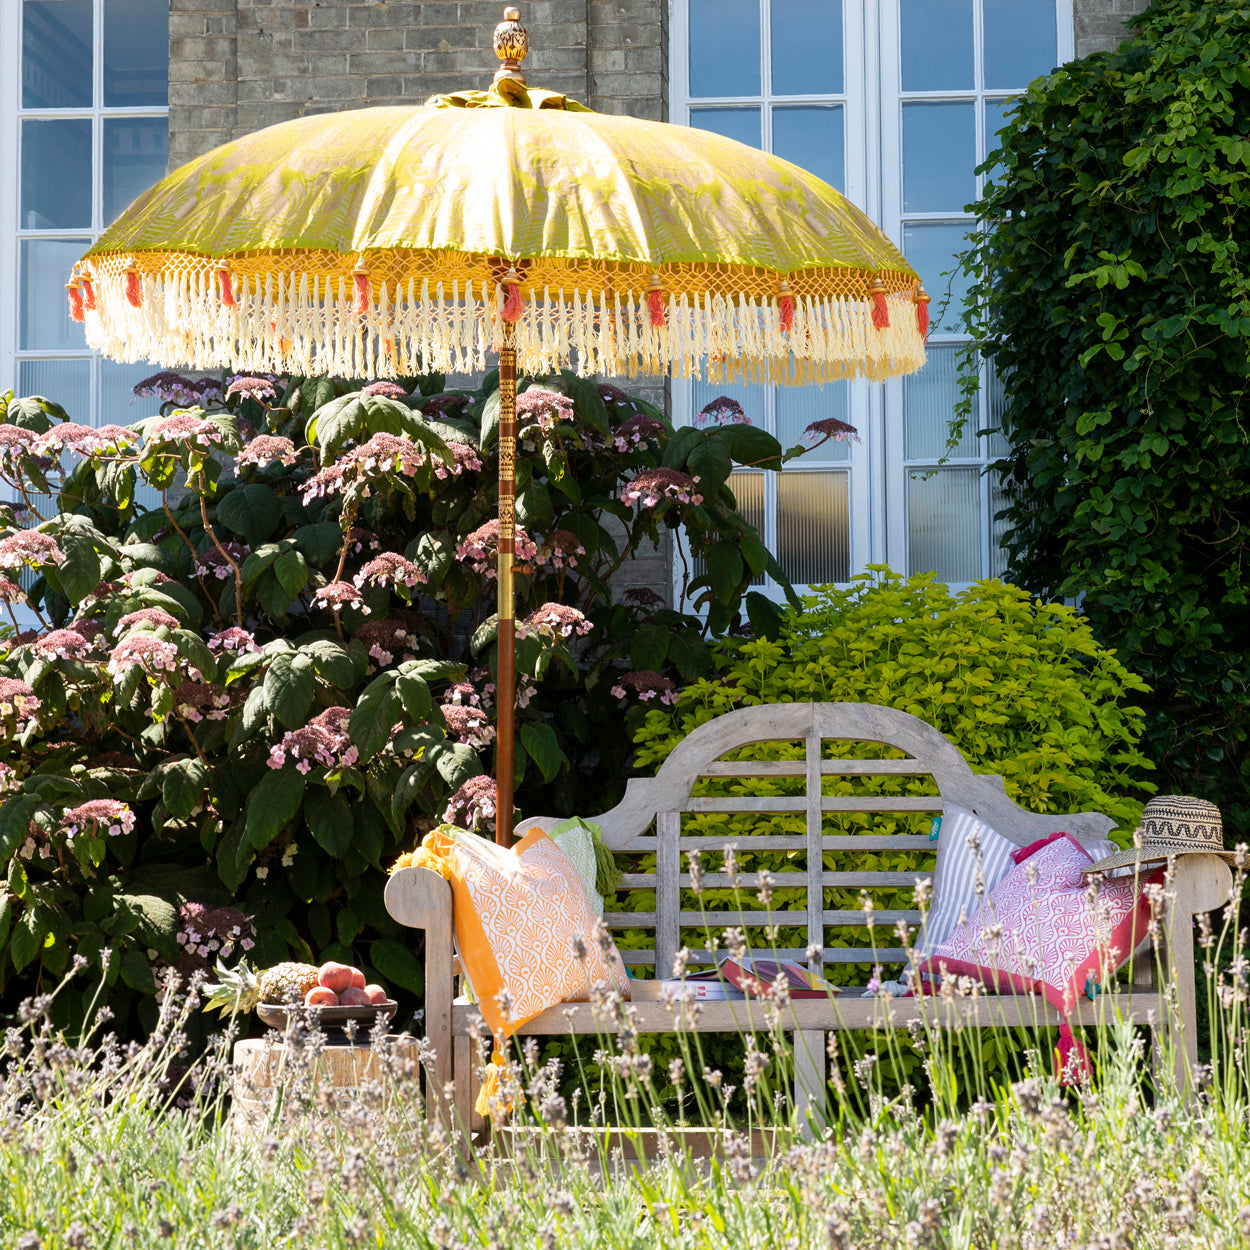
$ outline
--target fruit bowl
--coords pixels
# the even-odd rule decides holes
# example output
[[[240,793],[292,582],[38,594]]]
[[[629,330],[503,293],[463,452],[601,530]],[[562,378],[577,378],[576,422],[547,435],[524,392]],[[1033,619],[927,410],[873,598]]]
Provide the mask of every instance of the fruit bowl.
[[[398,1001],[389,999],[383,1004],[341,1006],[258,1003],[255,1010],[262,1022],[274,1029],[285,1031],[289,1020],[293,1018],[301,1020],[305,1025],[327,1031],[343,1032],[347,1021],[356,1021],[361,1041],[379,1019],[388,1020],[397,1012]]]

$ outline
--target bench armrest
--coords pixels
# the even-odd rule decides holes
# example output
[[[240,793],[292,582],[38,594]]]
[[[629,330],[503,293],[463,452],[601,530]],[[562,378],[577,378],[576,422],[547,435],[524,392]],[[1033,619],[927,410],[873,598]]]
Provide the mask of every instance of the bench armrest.
[[[441,1096],[442,1086],[452,1078],[452,1002],[454,995],[453,968],[452,892],[449,883],[438,874],[426,868],[413,867],[399,870],[389,878],[384,897],[387,912],[400,924],[425,931],[425,1036],[434,1050],[432,1073]]]

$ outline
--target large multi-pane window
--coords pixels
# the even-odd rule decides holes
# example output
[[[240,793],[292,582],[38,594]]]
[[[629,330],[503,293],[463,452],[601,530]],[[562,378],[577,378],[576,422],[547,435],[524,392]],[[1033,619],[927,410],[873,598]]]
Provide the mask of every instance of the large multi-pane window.
[[[20,394],[44,394],[62,404],[74,419],[85,422],[127,421],[133,383],[153,370],[147,365],[120,365],[95,356],[86,346],[82,326],[69,320],[64,286],[73,264],[99,234],[140,192],[164,175],[168,157],[168,0],[4,0],[0,5],[0,164],[10,175],[0,189],[0,290],[7,292],[0,313],[0,385],[14,384]]]
[[[844,580],[871,562],[885,562],[909,572],[932,571],[955,585],[999,572],[1001,564],[994,513],[1002,506],[987,466],[997,453],[990,436],[977,432],[992,423],[993,381],[987,377],[981,409],[954,448],[948,446],[948,426],[958,398],[956,357],[962,341],[957,315],[964,286],[953,261],[974,221],[965,210],[981,189],[975,169],[993,147],[1008,99],[1072,54],[1071,0],[685,0],[674,24],[672,116],[681,121],[766,148],[814,171],[866,210],[903,249],[933,297],[928,363],[918,374],[882,386],[858,382],[806,388],[690,385],[676,390],[677,418],[693,421],[712,398],[726,393],[787,446],[799,443],[806,425],[819,417],[836,416],[858,427],[861,442],[827,444],[777,474],[739,473],[732,483],[743,513],[760,526],[788,576],[797,584]]]

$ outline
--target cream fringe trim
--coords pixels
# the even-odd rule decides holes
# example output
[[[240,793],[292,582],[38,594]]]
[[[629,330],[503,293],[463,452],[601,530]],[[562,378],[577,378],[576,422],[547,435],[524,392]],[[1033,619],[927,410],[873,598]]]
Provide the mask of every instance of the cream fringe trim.
[[[96,309],[85,314],[88,345],[121,362],[150,360],[168,367],[383,378],[427,372],[465,373],[483,370],[502,342],[504,288],[480,282],[407,284],[406,289],[375,288],[369,312],[356,313],[351,284],[299,274],[235,279],[235,307],[223,306],[211,274],[189,273],[176,278],[142,277],[142,304],[136,309],[125,299],[125,277],[100,276],[96,283]],[[659,374],[794,384],[817,383],[862,376],[876,381],[917,370],[926,359],[913,302],[907,292],[889,296],[890,327],[874,328],[869,300],[796,298],[792,330],[783,334],[777,305],[744,295],[669,296],[665,326],[652,327],[648,307],[632,294],[547,289],[529,290],[515,336],[519,370],[535,375],[573,366],[581,376]]]

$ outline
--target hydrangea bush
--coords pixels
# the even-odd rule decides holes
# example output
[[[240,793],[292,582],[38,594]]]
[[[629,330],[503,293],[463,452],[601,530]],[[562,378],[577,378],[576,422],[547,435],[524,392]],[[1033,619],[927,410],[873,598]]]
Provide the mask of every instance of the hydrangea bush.
[[[9,1005],[60,976],[78,955],[105,971],[117,1015],[150,1010],[162,970],[234,945],[263,966],[290,957],[349,961],[396,990],[420,993],[420,964],[383,909],[384,864],[442,819],[493,831],[498,386],[492,375],[475,391],[447,391],[441,376],[359,386],[326,378],[237,377],[203,381],[161,373],[135,388],[157,411],[127,427],[85,428],[45,398],[0,396],[0,472],[12,499],[0,505],[0,603],[8,623],[0,653],[0,990]],[[644,711],[713,668],[705,637],[732,629],[748,607],[756,629],[775,625],[775,611],[747,586],[761,572],[785,581],[754,530],[738,516],[727,482],[735,465],[777,468],[790,452],[747,422],[674,430],[659,410],[618,390],[566,374],[522,381],[519,396],[517,802],[521,813],[595,813],[613,800]],[[679,531],[692,574],[675,609],[647,590],[614,598],[612,575],[665,531]]]

